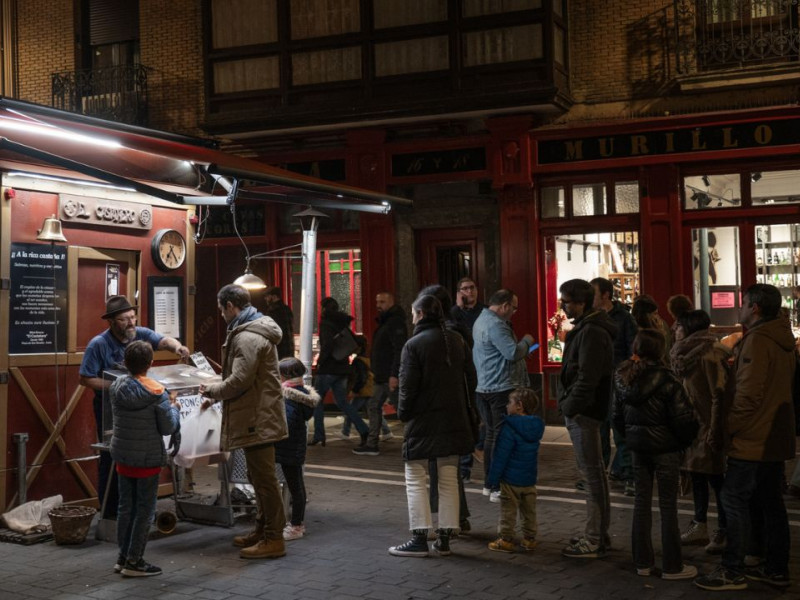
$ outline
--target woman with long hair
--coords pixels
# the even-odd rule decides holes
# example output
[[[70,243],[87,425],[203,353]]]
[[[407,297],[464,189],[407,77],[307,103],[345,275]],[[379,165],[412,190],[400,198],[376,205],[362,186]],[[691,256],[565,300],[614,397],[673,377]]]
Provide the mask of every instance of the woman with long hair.
[[[724,548],[726,537],[727,519],[720,497],[724,477],[725,463],[724,433],[727,414],[725,397],[730,375],[728,361],[732,356],[731,351],[709,332],[711,321],[708,314],[701,310],[693,310],[684,313],[677,319],[676,340],[670,354],[672,370],[683,383],[700,423],[699,433],[686,452],[682,467],[691,474],[694,506],[694,518],[681,537],[682,544],[706,544],[706,553],[719,554]],[[716,495],[718,526],[709,539],[707,524],[707,515],[709,504],[709,485]]]
[[[458,482],[459,456],[470,452],[474,445],[468,413],[467,390],[476,389],[477,377],[468,347],[461,336],[446,328],[441,302],[431,294],[417,297],[412,306],[413,335],[403,347],[399,376],[398,418],[405,424],[403,452],[410,527],[413,537],[405,543],[389,548],[389,553],[396,556],[427,556],[429,552],[427,537],[428,530],[434,528],[426,483],[429,460],[435,460],[437,465],[439,502],[437,538],[433,549],[441,555],[450,555],[449,541],[454,529],[459,528],[459,505]]]
[[[662,362],[665,343],[662,333],[651,329],[641,329],[633,341],[633,356],[621,364],[615,375],[614,425],[624,432],[626,441],[632,454],[635,482],[634,512],[632,526],[632,552],[637,575],[648,576],[654,573],[654,555],[651,537],[652,519],[651,509],[654,477],[658,485],[658,499],[661,516],[662,562],[663,569],[661,577],[669,580],[693,578],[697,573],[696,567],[683,564],[677,513],[677,501],[681,452],[695,439],[698,425],[683,387]]]

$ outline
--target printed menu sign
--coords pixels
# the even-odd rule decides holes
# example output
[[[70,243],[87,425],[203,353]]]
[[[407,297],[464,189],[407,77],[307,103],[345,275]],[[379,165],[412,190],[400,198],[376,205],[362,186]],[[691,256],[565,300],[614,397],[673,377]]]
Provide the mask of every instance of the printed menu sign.
[[[11,243],[11,274],[9,354],[24,354],[66,352],[67,322],[67,249],[56,245]]]

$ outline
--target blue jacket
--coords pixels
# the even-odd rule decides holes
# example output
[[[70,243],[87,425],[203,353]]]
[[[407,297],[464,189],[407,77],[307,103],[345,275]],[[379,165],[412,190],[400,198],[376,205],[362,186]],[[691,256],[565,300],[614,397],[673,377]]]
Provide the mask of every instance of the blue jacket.
[[[289,437],[275,443],[276,463],[294,466],[304,465],[306,453],[306,440],[307,434],[306,423],[314,413],[314,409],[320,401],[320,396],[313,387],[306,388],[302,387],[291,387],[284,384],[282,388]]]
[[[527,415],[507,415],[498,434],[493,452],[490,471],[485,484],[486,487],[497,488],[501,481],[513,486],[528,487],[536,484],[538,473],[538,451],[545,427],[543,420],[537,416]]]
[[[486,307],[475,322],[472,332],[474,340],[472,351],[472,358],[477,370],[478,383],[475,391],[481,393],[491,393],[500,392],[527,385],[527,373],[524,360],[528,352],[528,345],[523,341],[518,343],[509,321],[500,318],[496,313]]]
[[[153,380],[146,378],[142,381],[127,375],[117,379],[112,385],[110,389],[113,418],[113,432],[110,444],[110,454],[117,463],[130,467],[150,468],[163,466],[166,462],[166,454],[162,436],[170,435],[180,429],[179,410],[170,404],[168,395],[162,386]]]

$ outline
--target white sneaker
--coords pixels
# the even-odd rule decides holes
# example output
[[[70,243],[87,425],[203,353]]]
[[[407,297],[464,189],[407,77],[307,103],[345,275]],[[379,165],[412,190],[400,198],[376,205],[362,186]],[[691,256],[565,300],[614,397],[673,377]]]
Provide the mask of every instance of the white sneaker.
[[[709,537],[706,523],[699,523],[693,520],[687,530],[687,531],[681,534],[681,545],[702,545],[704,546],[709,543]]]
[[[283,531],[283,540],[288,541],[298,539],[304,537],[305,531],[305,526],[303,525],[294,526],[289,523],[285,527]]]
[[[491,503],[498,503],[502,500],[500,500],[500,496],[501,492],[499,491],[492,491],[489,497]]]
[[[341,430],[337,432],[337,437],[338,437],[343,440],[349,440],[350,436],[350,433],[346,434],[342,431]]]
[[[662,572],[661,578],[665,580],[675,580],[692,579],[696,577],[698,573],[696,566],[688,565],[684,564],[681,571],[676,573],[670,573]]]
[[[485,496],[490,496],[490,495],[492,492],[493,491],[489,488],[485,487],[482,490],[482,495]]]
[[[388,441],[394,438],[394,434],[390,431],[386,433],[382,433],[380,436],[380,441]]]

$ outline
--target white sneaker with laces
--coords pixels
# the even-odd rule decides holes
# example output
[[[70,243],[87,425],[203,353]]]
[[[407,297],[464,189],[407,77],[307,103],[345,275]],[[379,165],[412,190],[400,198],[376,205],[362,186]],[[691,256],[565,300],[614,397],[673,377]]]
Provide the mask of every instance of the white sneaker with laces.
[[[482,491],[482,495],[485,496],[490,496],[490,495],[492,492],[491,488],[483,487]]]
[[[683,564],[682,570],[676,573],[670,573],[662,572],[661,578],[665,580],[677,580],[692,579],[696,577],[698,573],[697,569],[695,566]]]
[[[295,540],[304,537],[305,531],[305,526],[303,525],[294,526],[289,523],[285,527],[283,531],[283,540],[288,541]]]
[[[380,441],[386,441],[390,440],[394,438],[394,434],[390,431],[386,433],[382,433],[380,436]]]
[[[501,492],[497,491],[492,491],[489,498],[491,503],[498,503],[502,500],[500,500],[500,496]]]

